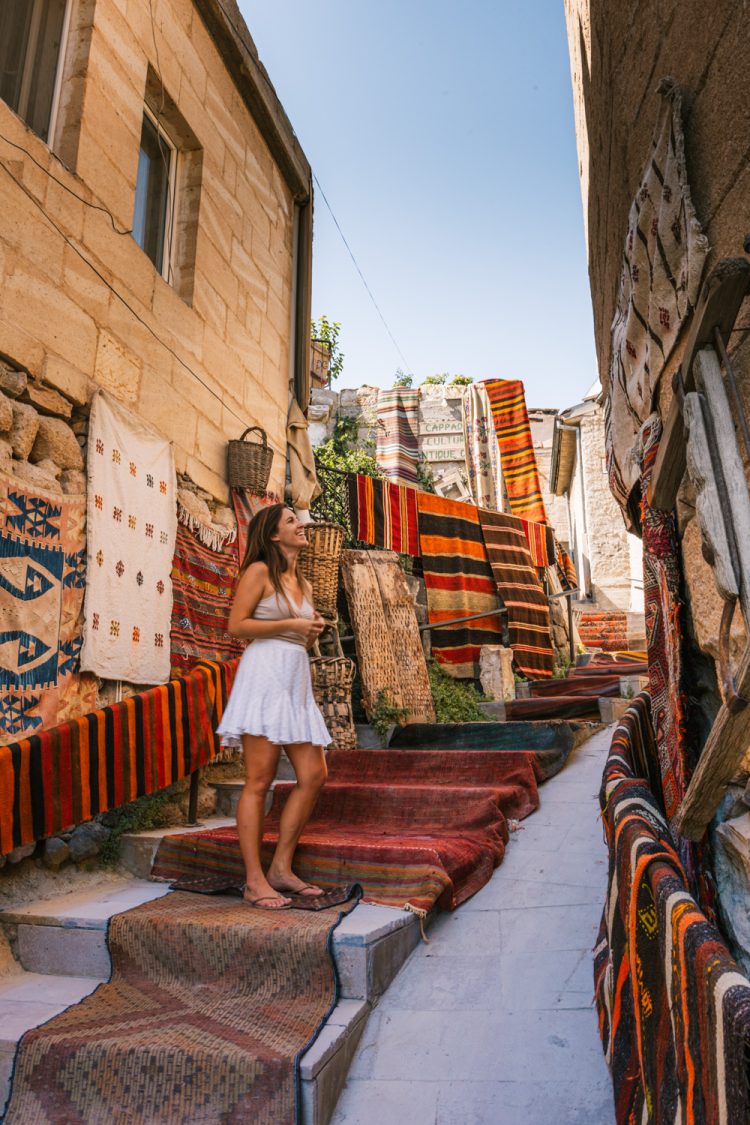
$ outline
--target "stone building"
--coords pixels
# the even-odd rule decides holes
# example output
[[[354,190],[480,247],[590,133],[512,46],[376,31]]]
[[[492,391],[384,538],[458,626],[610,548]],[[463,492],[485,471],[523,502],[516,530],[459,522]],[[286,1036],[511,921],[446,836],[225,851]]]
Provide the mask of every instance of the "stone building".
[[[420,387],[419,422],[419,449],[431,473],[436,492],[453,499],[468,499],[462,418],[464,385],[425,384]],[[360,447],[369,444],[374,454],[376,439],[378,387],[365,385],[358,388],[343,388],[339,393],[332,389],[313,389],[308,415],[312,443],[315,447],[332,435],[337,418],[356,421],[356,439]],[[566,501],[551,490],[549,482],[554,418],[557,412],[553,409],[529,409],[529,420],[539,473],[543,499],[552,525],[561,541],[567,546],[569,533]]]
[[[179,499],[215,538],[235,533],[226,475],[227,441],[254,425],[265,430],[274,455],[268,488],[282,494],[286,476],[287,418],[292,399],[308,403],[312,232],[311,169],[232,0],[9,0],[0,7],[0,470],[9,505],[16,481],[36,505],[49,504],[49,493],[79,501],[86,492],[87,437],[92,396],[100,388],[172,445]],[[33,614],[22,585],[4,590],[0,613],[5,641],[0,652],[0,744],[93,708],[89,679],[86,695],[32,714],[38,695],[21,705],[15,693],[28,679],[29,644],[50,652],[56,626],[69,612],[51,604],[63,594],[59,574],[45,604],[45,638],[28,638]],[[131,688],[119,680],[148,681],[87,666],[86,675],[97,674],[95,701],[103,705]],[[12,514],[2,527],[6,582],[14,572]],[[55,690],[57,670],[36,671],[40,691]],[[72,574],[70,581],[91,591],[91,557],[87,578]],[[65,660],[77,661],[77,633]],[[152,643],[164,646],[164,633],[153,632]],[[36,578],[45,592],[52,578]]]
[[[0,350],[4,365],[0,406],[0,463],[29,479],[77,491],[81,482],[60,472],[82,467],[66,424],[73,418],[79,439],[93,389],[103,387],[173,442],[177,469],[215,500],[226,501],[226,442],[252,423],[263,426],[276,453],[269,487],[282,488],[290,385],[305,403],[308,395],[312,188],[310,168],[263,67],[234,0],[84,0],[9,0],[0,13]],[[38,426],[56,437],[34,445]]]
[[[568,548],[577,570],[580,595],[576,608],[578,629],[582,642],[589,648],[601,648],[606,651],[643,648],[645,644],[642,550],[640,540],[626,530],[620,511],[609,489],[604,453],[604,420],[600,386],[597,382],[581,403],[555,415],[550,470],[552,491],[566,503],[569,532]]]

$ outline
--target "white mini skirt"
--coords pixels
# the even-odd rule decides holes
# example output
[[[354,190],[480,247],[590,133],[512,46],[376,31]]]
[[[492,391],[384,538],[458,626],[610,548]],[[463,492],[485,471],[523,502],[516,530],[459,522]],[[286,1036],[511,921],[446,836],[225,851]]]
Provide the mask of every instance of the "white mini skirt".
[[[259,638],[250,643],[242,656],[225,710],[218,729],[222,746],[241,747],[241,735],[246,734],[266,737],[272,743],[284,746],[291,744],[309,742],[315,745],[328,746],[332,740],[313,695],[308,655],[303,645],[275,638]]]

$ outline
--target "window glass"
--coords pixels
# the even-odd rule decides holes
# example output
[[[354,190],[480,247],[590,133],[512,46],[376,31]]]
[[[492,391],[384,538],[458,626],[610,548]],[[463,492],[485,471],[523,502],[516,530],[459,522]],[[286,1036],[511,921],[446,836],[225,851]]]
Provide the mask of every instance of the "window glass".
[[[47,140],[49,131],[65,18],[67,0],[0,0],[0,97],[10,105],[42,139]]]
[[[148,115],[144,113],[137,177],[133,226],[133,236],[161,274],[163,270],[170,206],[170,181],[174,151]]]

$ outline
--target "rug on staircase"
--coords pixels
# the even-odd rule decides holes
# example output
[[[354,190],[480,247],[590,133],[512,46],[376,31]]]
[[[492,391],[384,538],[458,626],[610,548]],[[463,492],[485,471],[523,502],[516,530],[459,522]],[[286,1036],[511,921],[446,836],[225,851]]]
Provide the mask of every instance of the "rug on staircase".
[[[176,892],[111,918],[108,939],[113,968],[110,981],[48,1023],[25,1034],[18,1048],[6,1125],[102,1125],[113,1122],[146,1122],[150,1125],[240,1125],[285,1125],[299,1120],[298,1060],[317,1034],[337,1000],[337,980],[329,945],[331,932],[358,899],[324,912],[256,911],[234,898],[200,896]]]
[[[483,887],[503,858],[508,837],[507,818],[521,819],[538,808],[539,800],[532,756],[482,753],[482,775],[469,782],[466,772],[454,775],[459,763],[452,752],[334,751],[329,755],[329,781],[303,834],[295,858],[295,870],[304,879],[326,887],[349,882],[361,883],[365,900],[399,908],[408,903],[422,910],[436,905],[452,910]],[[221,874],[242,881],[242,861],[235,827],[164,837],[156,857],[152,876],[171,881],[202,875]],[[279,816],[292,785],[277,784],[264,835],[263,858],[268,863],[278,838]],[[348,759],[356,752],[364,775],[359,781],[352,781]]]

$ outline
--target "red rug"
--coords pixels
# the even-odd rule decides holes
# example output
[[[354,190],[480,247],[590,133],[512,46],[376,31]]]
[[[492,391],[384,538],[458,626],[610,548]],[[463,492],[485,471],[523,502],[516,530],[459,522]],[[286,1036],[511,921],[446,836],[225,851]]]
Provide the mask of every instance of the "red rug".
[[[408,903],[427,910],[435,904],[452,910],[479,890],[502,860],[508,837],[507,817],[520,818],[528,815],[540,805],[532,755],[481,753],[471,780],[467,780],[472,764],[460,765],[452,752],[334,751],[329,756],[329,779],[299,845],[294,867],[301,877],[325,886],[354,882],[362,884],[366,901],[401,907]],[[235,827],[166,837],[160,846],[153,872],[155,878],[172,880],[203,874],[222,874],[242,881],[242,865]],[[266,824],[263,858],[268,862],[277,839],[279,815],[292,785],[278,785]],[[347,762],[355,753],[363,771],[356,782],[348,781],[355,766]]]

